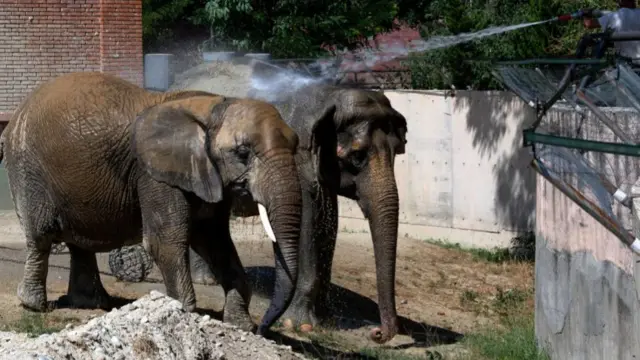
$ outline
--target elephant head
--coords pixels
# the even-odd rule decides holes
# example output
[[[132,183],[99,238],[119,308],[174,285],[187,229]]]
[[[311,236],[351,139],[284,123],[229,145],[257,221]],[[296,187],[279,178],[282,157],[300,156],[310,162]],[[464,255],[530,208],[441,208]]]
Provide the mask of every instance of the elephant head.
[[[373,340],[383,343],[394,337],[398,330],[395,300],[395,270],[399,209],[398,192],[394,172],[394,156],[405,152],[407,125],[405,117],[392,107],[388,98],[381,92],[318,84],[298,89],[289,98],[273,102],[300,137],[300,147],[308,149],[311,157],[311,169],[307,169],[318,181],[335,182],[339,194],[356,201],[369,222],[375,255],[378,296],[382,328],[373,330],[371,336]],[[331,179],[335,173],[339,173],[339,179]]]
[[[162,103],[146,110],[139,115],[134,126],[133,151],[147,174],[156,180],[192,193],[207,203],[220,203],[225,197],[248,192],[269,217],[264,224],[265,229],[272,229],[274,236],[274,253],[276,257],[276,281],[274,294],[259,330],[264,331],[278,319],[290,304],[297,279],[298,240],[300,235],[301,207],[301,189],[294,159],[298,138],[294,131],[283,121],[278,111],[270,104],[256,100],[228,98],[212,96],[194,96]]]

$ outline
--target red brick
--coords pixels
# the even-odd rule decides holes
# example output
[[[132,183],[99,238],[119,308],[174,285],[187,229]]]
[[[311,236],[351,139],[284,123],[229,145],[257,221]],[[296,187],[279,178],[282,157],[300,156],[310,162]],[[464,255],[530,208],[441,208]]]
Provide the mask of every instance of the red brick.
[[[143,71],[142,40],[142,26],[141,22],[142,0],[0,0],[0,103],[0,122],[5,121],[7,117],[24,97],[36,86],[42,82],[65,73],[79,71],[104,71],[124,78],[142,86]]]

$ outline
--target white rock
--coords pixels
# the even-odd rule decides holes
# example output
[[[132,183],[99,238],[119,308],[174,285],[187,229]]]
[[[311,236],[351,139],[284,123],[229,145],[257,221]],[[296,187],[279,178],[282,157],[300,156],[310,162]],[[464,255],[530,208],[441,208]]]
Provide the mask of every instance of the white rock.
[[[305,357],[294,353],[285,354],[277,345],[268,343],[262,338],[206,316],[186,312],[176,306],[177,301],[157,292],[152,292],[137,301],[127,308],[122,308],[117,312],[110,312],[57,334],[45,335],[35,338],[29,338],[24,334],[0,332],[0,359],[22,360],[27,359],[49,360],[58,359],[100,359],[119,360],[140,358],[159,359],[189,359],[203,357],[213,360],[255,360],[278,359],[284,356],[289,359]],[[207,321],[207,326],[199,326],[203,321]],[[144,352],[139,354],[134,352],[134,348]]]
[[[119,347],[122,345],[118,337],[114,336],[112,336],[110,342],[111,340],[111,342],[114,346]]]

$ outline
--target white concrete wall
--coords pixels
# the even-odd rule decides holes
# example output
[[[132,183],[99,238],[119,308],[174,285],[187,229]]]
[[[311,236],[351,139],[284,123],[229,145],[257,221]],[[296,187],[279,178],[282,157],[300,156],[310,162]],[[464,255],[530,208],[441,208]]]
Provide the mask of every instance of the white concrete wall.
[[[522,148],[522,130],[534,120],[535,112],[517,97],[507,92],[458,91],[453,96],[442,91],[385,91],[394,107],[407,118],[408,130],[406,153],[398,157],[395,168],[400,198],[400,234],[420,239],[432,238],[477,247],[508,246],[511,238],[519,231],[533,230],[535,206],[535,175],[529,166],[531,159],[528,148]],[[354,232],[368,232],[368,225],[356,203],[347,199],[340,199],[340,231]]]

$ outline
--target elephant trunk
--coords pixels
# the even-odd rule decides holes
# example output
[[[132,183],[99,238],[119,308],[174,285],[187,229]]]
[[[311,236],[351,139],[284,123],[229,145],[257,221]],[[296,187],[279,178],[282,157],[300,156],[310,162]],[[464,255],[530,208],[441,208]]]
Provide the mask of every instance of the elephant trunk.
[[[290,154],[273,155],[265,160],[260,167],[260,175],[256,182],[258,195],[256,199],[266,212],[268,223],[263,223],[268,233],[271,227],[274,236],[273,247],[275,258],[275,285],[270,305],[263,318],[262,323],[258,329],[258,334],[262,334],[286,311],[292,300],[297,281],[298,269],[298,245],[300,233],[302,206],[301,188],[294,159]]]
[[[393,171],[393,165],[386,157],[377,155],[370,156],[370,172],[364,175],[358,187],[358,191],[360,195],[360,205],[369,222],[373,242],[376,270],[379,309],[382,327],[371,330],[370,336],[373,341],[382,344],[392,339],[398,333],[398,322],[396,310],[395,296],[396,255],[399,209],[399,203],[398,192]]]

